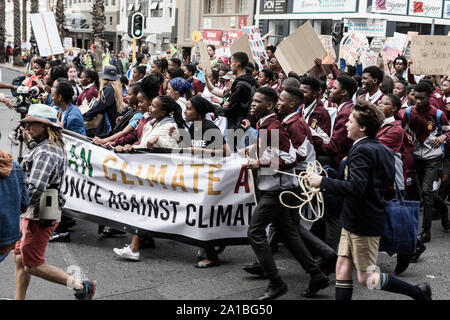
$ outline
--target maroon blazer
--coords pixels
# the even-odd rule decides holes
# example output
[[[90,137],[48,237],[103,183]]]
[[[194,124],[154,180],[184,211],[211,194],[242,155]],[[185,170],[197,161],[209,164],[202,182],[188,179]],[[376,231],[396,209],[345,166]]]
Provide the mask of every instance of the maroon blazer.
[[[311,132],[309,127],[307,123],[301,118],[296,111],[295,115],[290,118],[286,121],[281,124],[288,132],[290,136],[290,139],[294,148],[297,149],[303,145],[305,139],[308,139],[311,144],[313,144],[313,140]],[[307,157],[300,157],[297,153],[297,161],[304,161]]]
[[[352,100],[348,100],[337,114],[334,125],[333,134],[328,144],[323,143],[323,140],[319,139],[314,140],[315,144],[315,148],[318,155],[325,155],[329,156],[332,160],[332,165],[335,169],[338,167],[343,158],[347,156],[349,151],[353,144],[353,140],[349,139],[347,136],[347,131],[346,124],[351,113],[354,105]]]
[[[89,103],[93,98],[97,98],[98,96],[98,91],[95,85],[93,85],[87,89],[82,91],[77,100],[76,103],[77,106],[81,106],[85,98],[86,98],[87,102]]]
[[[314,129],[316,129],[316,127],[320,127],[329,137],[331,130],[331,118],[328,111],[324,108],[322,101],[319,100],[321,99],[317,99],[317,103],[314,110],[309,117],[308,122],[309,126]],[[299,109],[300,114],[303,119],[303,108],[306,108],[305,107],[304,103]]]

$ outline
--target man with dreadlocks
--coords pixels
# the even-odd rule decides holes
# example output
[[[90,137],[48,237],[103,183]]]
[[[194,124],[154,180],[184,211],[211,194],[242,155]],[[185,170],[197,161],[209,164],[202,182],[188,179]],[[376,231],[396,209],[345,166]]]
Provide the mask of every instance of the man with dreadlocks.
[[[61,209],[65,202],[60,189],[67,167],[67,158],[64,148],[64,144],[62,136],[62,124],[57,121],[57,111],[49,106],[41,104],[32,104],[29,109],[27,116],[21,121],[24,140],[31,151],[21,164],[26,176],[26,182],[30,200],[30,204],[22,217],[21,229],[22,237],[17,243],[14,251],[16,300],[24,300],[32,275],[59,284],[66,285],[75,291],[75,297],[80,300],[92,299],[96,289],[96,281],[82,281],[75,279],[59,268],[45,264],[44,254],[51,235],[56,228],[61,218]],[[57,204],[56,215],[50,219],[43,219],[44,210],[42,210],[41,199],[44,194],[46,201],[45,206],[49,207],[49,197]],[[54,200],[50,193],[46,193],[51,189],[57,190]]]

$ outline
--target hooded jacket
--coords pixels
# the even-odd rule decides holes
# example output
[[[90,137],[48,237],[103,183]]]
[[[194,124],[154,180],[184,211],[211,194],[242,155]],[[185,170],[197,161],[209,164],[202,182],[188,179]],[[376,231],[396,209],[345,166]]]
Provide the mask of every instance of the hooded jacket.
[[[0,150],[0,226],[0,255],[9,246],[13,244],[20,239],[20,215],[21,211],[25,211],[29,203],[28,195],[24,180],[24,176],[20,167],[13,159],[12,156]]]

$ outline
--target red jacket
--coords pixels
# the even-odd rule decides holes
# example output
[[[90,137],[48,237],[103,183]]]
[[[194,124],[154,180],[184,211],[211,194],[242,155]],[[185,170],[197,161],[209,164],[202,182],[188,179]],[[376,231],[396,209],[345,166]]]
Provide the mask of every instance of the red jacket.
[[[337,114],[336,119],[334,124],[333,133],[329,142],[330,143],[325,144],[322,140],[314,139],[315,146],[317,154],[322,155],[326,155],[332,158],[333,162],[333,167],[336,168],[338,167],[343,158],[347,156],[349,151],[353,144],[353,140],[349,139],[347,136],[347,131],[346,124],[351,113],[354,105],[352,100],[347,100]]]
[[[82,91],[77,100],[76,103],[77,106],[81,106],[83,103],[84,99],[86,99],[88,103],[94,98],[97,98],[98,96],[98,91],[95,85],[93,85],[88,88]]]
[[[379,89],[376,94],[375,92],[373,99],[369,99],[368,94],[369,93],[365,93],[360,96],[360,98],[366,101],[368,101],[375,105],[380,106],[382,98],[384,97],[384,95]]]
[[[291,147],[291,143],[289,138],[289,134],[278,119],[276,113],[273,114],[258,121],[257,126],[258,133],[257,148],[258,162],[261,170],[265,167],[271,167],[275,170],[284,171],[290,173],[294,173],[293,169],[296,164],[296,157],[295,150]],[[270,174],[265,173],[258,176],[258,189],[264,191],[274,191],[290,189],[298,185],[296,177],[291,176],[278,173]],[[273,135],[278,138],[277,141],[272,141]]]
[[[302,171],[306,170],[307,162],[311,162],[315,160],[315,151],[313,145],[313,140],[310,128],[306,122],[299,116],[298,112],[295,112],[284,119],[282,123],[283,128],[285,128],[289,134],[291,142],[296,152],[297,156],[297,163],[296,168],[298,171]]]
[[[385,125],[381,127],[377,134],[377,138],[379,139],[382,144],[394,151],[394,153],[402,153],[402,147],[404,139],[405,132],[402,126],[402,120],[395,120],[395,121]]]
[[[308,123],[311,128],[315,130],[319,127],[321,130],[329,136],[331,129],[331,119],[329,114],[327,110],[325,109],[321,100],[317,99],[316,101],[316,105],[314,109],[310,115],[306,115],[308,119]],[[299,113],[303,119],[306,116],[303,114],[303,110],[305,107],[304,103],[299,109]]]

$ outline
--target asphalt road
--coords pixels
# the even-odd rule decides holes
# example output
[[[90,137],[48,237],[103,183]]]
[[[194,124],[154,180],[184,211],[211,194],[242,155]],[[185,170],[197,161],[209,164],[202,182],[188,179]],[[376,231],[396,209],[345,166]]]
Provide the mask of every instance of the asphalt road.
[[[58,267],[83,278],[94,279],[99,282],[95,299],[107,300],[252,300],[260,296],[267,286],[267,281],[252,277],[241,270],[241,265],[252,262],[254,255],[249,246],[237,246],[227,247],[220,257],[222,262],[221,266],[205,269],[194,268],[198,248],[166,239],[156,239],[156,249],[141,249],[141,260],[137,262],[125,261],[118,259],[112,249],[131,242],[131,234],[122,238],[104,239],[97,235],[97,224],[79,220],[71,235],[72,239],[71,243],[49,243],[46,255],[47,263]],[[412,264],[399,278],[415,284],[427,281],[431,284],[434,299],[450,300],[450,252],[449,248],[450,234],[443,231],[438,220],[433,222],[432,239],[418,263]],[[288,286],[289,292],[279,299],[291,300],[306,300],[300,296],[301,291],[308,285],[309,277],[282,245],[275,257],[281,276]],[[36,300],[73,300],[73,292],[64,286],[58,285],[33,277],[28,290],[27,299]],[[0,298],[14,298],[14,266],[11,255],[0,264]],[[2,134],[0,141],[0,148],[10,152],[10,144],[6,136],[16,125],[19,116],[0,105],[0,126]],[[354,299],[367,300],[393,300],[410,299],[403,296],[382,291],[372,291],[358,285],[355,277]],[[380,252],[379,257],[379,266],[382,272],[394,273],[396,258]],[[333,273],[330,277],[330,286],[320,292],[317,299],[330,300],[334,298],[334,286],[335,278]],[[14,75],[3,69],[3,81]],[[17,157],[18,147],[12,146],[12,153]]]

